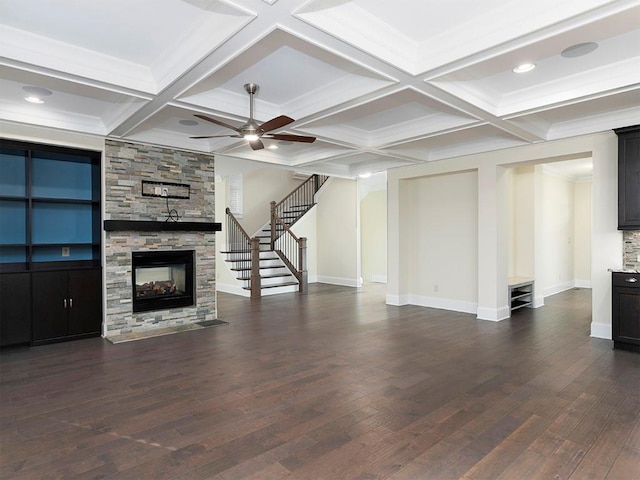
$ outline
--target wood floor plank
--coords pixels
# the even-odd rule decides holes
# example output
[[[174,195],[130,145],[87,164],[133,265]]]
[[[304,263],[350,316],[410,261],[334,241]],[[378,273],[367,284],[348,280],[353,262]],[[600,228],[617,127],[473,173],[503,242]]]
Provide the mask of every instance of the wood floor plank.
[[[219,293],[219,316],[230,325],[114,345],[99,338],[36,347],[0,351],[0,479],[227,480],[445,480],[630,479],[640,466],[640,356],[631,352],[613,350],[610,341],[590,338],[590,292],[585,289],[570,290],[546,299],[543,308],[521,310],[510,319],[496,323],[477,320],[474,315],[412,306],[386,306],[384,286],[369,285],[361,289],[313,284],[307,293],[272,296],[256,300]]]

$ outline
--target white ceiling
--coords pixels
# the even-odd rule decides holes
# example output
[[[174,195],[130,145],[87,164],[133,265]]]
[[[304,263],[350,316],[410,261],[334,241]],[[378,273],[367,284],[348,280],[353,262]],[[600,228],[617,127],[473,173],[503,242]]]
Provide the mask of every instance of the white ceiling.
[[[0,122],[39,126],[186,149],[283,166],[298,171],[352,177],[365,172],[381,172],[389,168],[597,132],[640,123],[640,0],[393,0],[90,0],[0,0]],[[239,127],[249,115],[249,100],[242,84],[256,82],[260,87],[255,100],[255,118],[260,123],[282,114],[297,121],[275,132],[317,136],[315,144],[264,141],[275,145],[279,148],[254,151],[240,138],[189,139],[199,135],[227,135],[233,131],[193,117],[198,112]],[[44,87],[54,92],[40,106],[25,102],[23,86]],[[575,59],[561,56],[563,49],[584,42],[598,42],[597,50]],[[514,74],[511,68],[527,60],[538,67],[524,74]],[[197,120],[195,126],[184,126],[180,120]]]

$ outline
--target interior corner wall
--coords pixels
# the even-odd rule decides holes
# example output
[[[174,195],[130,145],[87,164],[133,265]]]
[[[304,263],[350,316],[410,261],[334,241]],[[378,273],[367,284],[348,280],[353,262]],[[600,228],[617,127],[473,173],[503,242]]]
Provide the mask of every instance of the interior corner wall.
[[[360,273],[358,267],[358,238],[359,220],[358,215],[359,205],[356,181],[332,177],[320,192],[317,207],[317,222],[318,244],[317,256],[318,274],[318,282],[356,287],[361,285]]]

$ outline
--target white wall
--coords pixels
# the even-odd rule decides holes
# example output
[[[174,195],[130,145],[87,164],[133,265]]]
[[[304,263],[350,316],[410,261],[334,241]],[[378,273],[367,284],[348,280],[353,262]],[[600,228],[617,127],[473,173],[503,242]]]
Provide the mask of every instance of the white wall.
[[[534,278],[535,274],[535,266],[534,262],[535,254],[535,170],[533,166],[527,166],[510,169],[511,174],[510,181],[511,185],[510,210],[511,225],[509,229],[510,235],[510,257],[509,276]]]
[[[359,219],[359,204],[356,180],[331,178],[319,194],[318,203],[316,207],[318,244],[317,256],[318,282],[350,286],[361,286],[359,266],[359,248],[358,241]]]
[[[413,206],[412,212],[416,219],[409,228],[409,255],[413,260],[408,272],[410,288],[410,303],[420,305],[475,313],[477,309],[478,282],[478,181],[476,171],[419,178],[411,181],[409,187],[410,202]]]
[[[611,338],[611,290],[609,268],[622,266],[622,235],[617,229],[617,137],[612,131],[603,133],[548,142],[393,169],[388,172],[388,223],[389,227],[388,248],[388,280],[387,303],[392,304],[409,303],[411,288],[406,280],[411,276],[411,259],[407,252],[406,238],[413,224],[422,222],[417,207],[408,200],[411,181],[421,177],[472,170],[478,170],[478,289],[477,293],[478,317],[499,320],[508,309],[506,294],[509,254],[509,230],[502,225],[509,225],[508,189],[501,170],[529,164],[589,157],[593,158],[593,196],[591,265],[592,303],[592,336]],[[473,302],[475,298],[468,293],[466,301]],[[536,226],[543,221],[535,218]]]
[[[592,181],[587,182],[576,182],[574,185],[574,277],[576,287],[591,288],[591,237],[592,233],[591,229],[592,199]]]
[[[270,201],[279,202],[304,181],[295,179],[291,171],[270,167],[263,167],[255,170],[248,171],[243,174],[243,202],[244,212],[240,222],[250,236],[255,235],[270,219]]]
[[[363,280],[369,282],[379,282],[386,283],[387,275],[387,194],[386,189],[369,191],[360,203],[360,218],[361,266]]]
[[[543,213],[544,221],[542,225],[543,251],[543,270],[536,275],[536,280],[541,288],[545,297],[574,287],[574,212],[573,183],[563,178],[545,173],[543,177]]]
[[[294,234],[300,238],[304,237],[307,238],[307,261],[308,283],[314,283],[318,281],[318,251],[317,218],[317,205],[309,211],[290,228]]]

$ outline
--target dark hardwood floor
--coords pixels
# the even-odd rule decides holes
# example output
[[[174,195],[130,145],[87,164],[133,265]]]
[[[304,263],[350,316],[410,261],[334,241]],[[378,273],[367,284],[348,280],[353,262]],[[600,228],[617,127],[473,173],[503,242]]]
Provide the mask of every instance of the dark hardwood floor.
[[[386,307],[380,286],[357,289],[311,284],[308,294],[267,297],[257,301],[219,293],[219,317],[230,325],[114,345],[100,338],[2,352],[0,378],[1,410],[0,477],[4,479],[96,479],[331,480],[506,479],[587,479],[628,480],[640,477],[640,355],[612,349],[612,341],[590,339],[590,290],[573,290],[548,298],[543,308],[518,312],[509,320],[497,323],[476,320],[472,315],[415,307]]]

